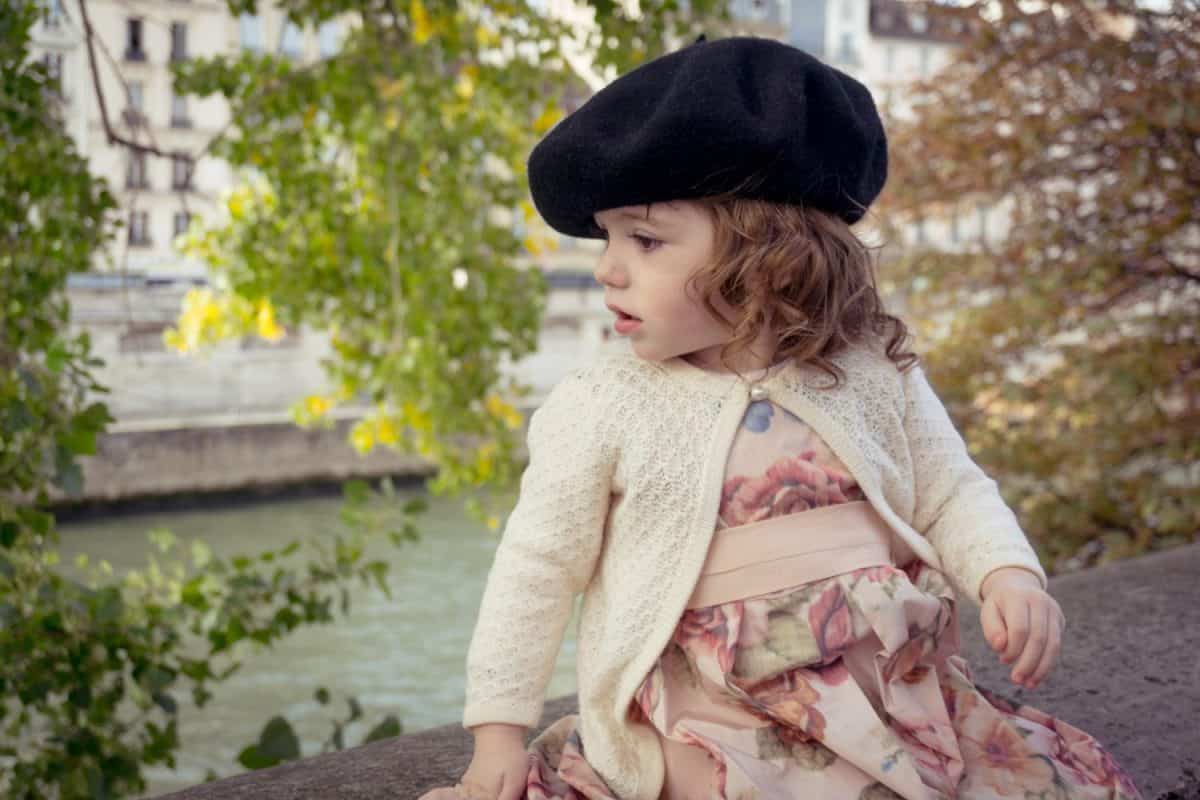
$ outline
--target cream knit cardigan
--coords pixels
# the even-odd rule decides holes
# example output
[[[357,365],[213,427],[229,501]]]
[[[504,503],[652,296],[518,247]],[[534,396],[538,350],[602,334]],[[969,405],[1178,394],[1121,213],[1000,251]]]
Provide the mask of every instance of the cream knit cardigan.
[[[669,641],[700,573],[715,526],[727,454],[749,400],[750,384],[733,374],[704,371],[677,357],[657,363],[621,353],[576,370],[554,387],[530,420],[527,436],[529,460],[489,573],[468,654],[464,727],[497,721],[533,728],[541,717],[546,689],[576,594],[584,593],[577,634],[577,678],[581,736],[587,761],[622,800],[657,800],[665,777],[661,748],[652,728],[625,715],[635,691]],[[832,377],[815,367],[787,364],[773,368],[762,382],[771,399],[810,425],[838,456],[895,534],[897,564],[918,558],[943,571],[958,593],[979,606],[982,579],[997,567],[1018,566],[1036,573],[1045,588],[1047,575],[993,480],[974,463],[919,364],[902,373],[880,350],[858,346],[832,358],[847,374],[838,390],[825,390]]]

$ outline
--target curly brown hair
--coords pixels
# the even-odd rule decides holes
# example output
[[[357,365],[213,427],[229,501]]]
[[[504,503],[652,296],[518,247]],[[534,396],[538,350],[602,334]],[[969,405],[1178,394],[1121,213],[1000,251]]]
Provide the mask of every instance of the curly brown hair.
[[[712,301],[719,294],[738,314],[732,339],[721,348],[720,360],[729,369],[728,357],[751,346],[764,326],[776,333],[776,346],[770,363],[788,360],[816,366],[833,376],[835,389],[846,375],[830,358],[843,349],[859,343],[877,344],[886,338],[886,353],[902,373],[920,360],[919,355],[903,349],[910,334],[904,322],[886,311],[876,286],[873,252],[840,217],[815,208],[749,198],[731,193],[692,199],[710,212],[715,228],[714,256],[710,264],[697,270],[690,278],[690,286],[716,319],[723,319]]]

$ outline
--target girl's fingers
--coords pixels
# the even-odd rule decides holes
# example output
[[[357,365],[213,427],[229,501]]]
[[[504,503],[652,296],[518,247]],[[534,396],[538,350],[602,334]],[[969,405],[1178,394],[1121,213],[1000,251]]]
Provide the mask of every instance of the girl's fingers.
[[[989,645],[998,653],[1004,649],[1006,642],[1005,627],[1003,618],[1000,613],[997,603],[993,597],[984,601],[981,611],[981,624],[982,630]]]
[[[1049,632],[1049,619],[1050,611],[1049,607],[1043,604],[1026,604],[1030,625],[1028,635],[1022,649],[1021,658],[1014,667],[1011,675],[1013,682],[1025,684],[1031,678],[1045,651]]]
[[[1007,635],[1007,644],[1002,660],[1006,663],[1011,663],[1024,651],[1030,628],[1030,611],[1029,604],[1025,599],[1009,595],[1006,600],[1003,610],[1004,621]]]
[[[1052,610],[1049,616],[1049,634],[1047,644],[1035,673],[1031,679],[1031,683],[1036,684],[1040,683],[1050,671],[1058,659],[1060,652],[1062,627],[1060,621],[1060,615]]]

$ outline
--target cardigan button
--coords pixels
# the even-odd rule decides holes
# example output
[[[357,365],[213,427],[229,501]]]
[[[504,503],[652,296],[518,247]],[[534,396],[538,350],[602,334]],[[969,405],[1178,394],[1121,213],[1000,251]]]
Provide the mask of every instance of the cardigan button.
[[[767,388],[761,385],[755,385],[750,388],[749,396],[754,401],[762,401],[767,399],[769,395]]]

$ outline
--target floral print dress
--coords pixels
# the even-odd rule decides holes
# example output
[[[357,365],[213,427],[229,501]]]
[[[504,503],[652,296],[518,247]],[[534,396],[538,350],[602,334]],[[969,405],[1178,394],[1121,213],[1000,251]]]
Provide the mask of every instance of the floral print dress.
[[[1059,719],[975,685],[968,665],[958,654],[956,596],[942,574],[918,560],[902,568],[884,563],[684,612],[672,639],[636,693],[629,713],[658,731],[667,768],[661,800],[922,799],[1064,798],[1069,800],[1141,798],[1130,778],[1094,738]],[[802,420],[767,399],[749,405],[730,449],[717,525],[717,531],[866,498],[836,455]],[[532,740],[525,796],[529,800],[619,800],[588,763],[574,714],[558,720]]]

